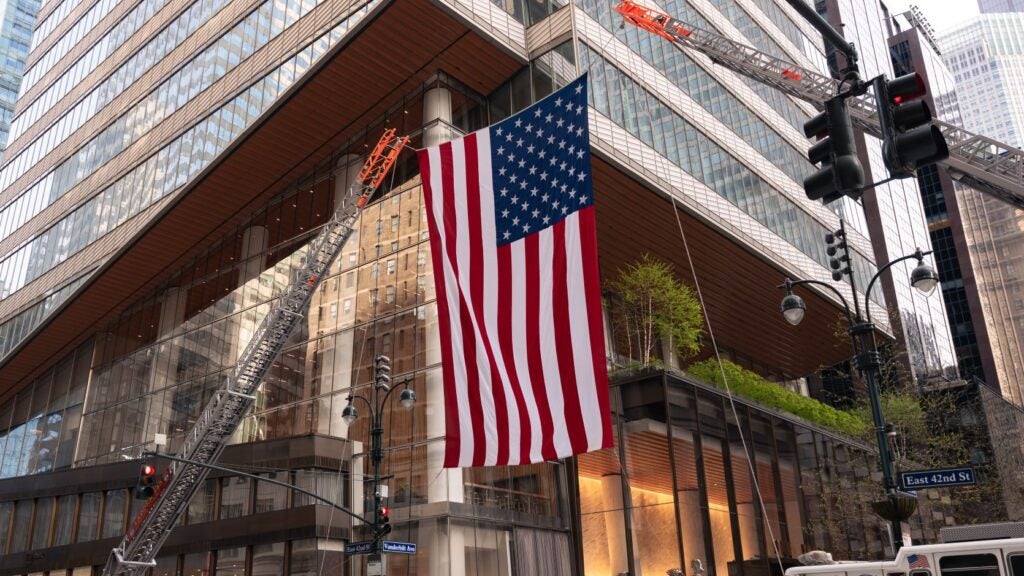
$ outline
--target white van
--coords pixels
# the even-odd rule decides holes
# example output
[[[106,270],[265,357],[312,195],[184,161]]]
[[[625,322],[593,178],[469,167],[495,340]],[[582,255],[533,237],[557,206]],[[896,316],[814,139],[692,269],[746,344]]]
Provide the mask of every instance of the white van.
[[[962,541],[950,543],[908,546],[902,547],[894,560],[842,562],[795,567],[786,570],[786,576],[1024,576],[1024,538]]]

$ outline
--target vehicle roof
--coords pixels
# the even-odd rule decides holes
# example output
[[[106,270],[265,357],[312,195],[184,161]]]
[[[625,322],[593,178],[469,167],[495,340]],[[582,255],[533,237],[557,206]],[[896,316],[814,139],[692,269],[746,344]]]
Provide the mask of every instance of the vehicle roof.
[[[956,552],[992,548],[1019,548],[1024,550],[1024,538],[1016,538],[1012,539],[1005,539],[959,542],[942,544],[932,544],[908,546],[901,548],[896,560],[848,561],[842,561],[832,564],[793,567],[786,570],[787,573],[826,573],[861,568],[881,569],[888,567],[895,567],[906,563],[906,557],[912,554],[927,554]]]

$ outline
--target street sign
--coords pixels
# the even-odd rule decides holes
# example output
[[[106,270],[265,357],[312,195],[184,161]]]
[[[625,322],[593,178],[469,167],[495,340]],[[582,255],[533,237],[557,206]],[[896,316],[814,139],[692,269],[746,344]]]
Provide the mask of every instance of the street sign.
[[[355,542],[347,544],[345,548],[345,552],[347,555],[368,554],[373,552],[374,547],[372,541],[365,541],[361,542]]]
[[[388,541],[382,541],[382,552],[388,553],[416,554],[417,545],[414,543]]]
[[[907,490],[917,490],[921,489],[971,485],[977,484],[973,467],[914,471],[901,473],[901,480],[903,488]]]

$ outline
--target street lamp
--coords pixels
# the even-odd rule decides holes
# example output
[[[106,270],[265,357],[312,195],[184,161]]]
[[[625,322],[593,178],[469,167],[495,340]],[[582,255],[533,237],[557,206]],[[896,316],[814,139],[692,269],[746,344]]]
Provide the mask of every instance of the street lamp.
[[[886,424],[882,413],[878,385],[878,378],[881,364],[875,336],[875,327],[871,319],[870,302],[871,291],[881,274],[899,262],[916,259],[918,264],[911,273],[910,284],[927,296],[934,291],[939,279],[934,269],[923,261],[929,253],[918,249],[912,254],[895,259],[884,266],[871,278],[864,296],[863,316],[856,289],[844,223],[841,219],[839,230],[826,235],[834,280],[840,281],[843,276],[849,276],[854,306],[852,310],[843,295],[832,285],[814,280],[787,280],[778,288],[785,288],[786,294],[781,303],[781,311],[786,321],[795,326],[802,322],[807,306],[801,297],[793,293],[794,286],[811,284],[821,286],[833,292],[842,303],[848,322],[854,356],[854,364],[866,381],[883,477],[886,499],[872,504],[874,511],[892,524],[894,546],[898,549],[902,532],[902,522],[910,517],[916,508],[916,499],[900,491],[894,474],[888,439],[893,429]]]
[[[373,540],[375,549],[379,546],[379,542],[390,530],[388,509],[385,502],[386,497],[381,490],[381,481],[380,466],[383,459],[383,449],[382,444],[384,407],[393,390],[391,375],[391,360],[386,356],[380,355],[375,358],[375,378],[371,398],[353,394],[348,397],[348,403],[344,408],[341,415],[343,421],[350,426],[360,417],[353,400],[360,400],[365,403],[369,411],[371,439],[371,449],[370,453],[373,470],[372,484],[374,497],[373,530]],[[399,383],[404,387],[399,397],[399,404],[403,409],[410,410],[415,406],[416,394],[409,386],[411,379],[406,379]]]

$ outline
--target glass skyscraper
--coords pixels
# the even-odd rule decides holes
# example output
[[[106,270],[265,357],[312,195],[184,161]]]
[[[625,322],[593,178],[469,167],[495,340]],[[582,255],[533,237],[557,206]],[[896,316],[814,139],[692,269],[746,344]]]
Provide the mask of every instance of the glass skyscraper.
[[[1024,0],[978,0],[979,9],[983,13],[1024,12]]]
[[[0,6],[0,161],[7,143],[17,97],[21,83],[23,70],[31,48],[30,44],[37,14],[39,10],[39,2],[35,0],[6,0]]]
[[[873,275],[876,255],[861,206],[848,200],[830,207],[806,200],[800,182],[811,171],[801,126],[816,110],[630,27],[622,29],[608,2],[544,0],[246,0],[52,0],[41,10],[0,183],[0,573],[85,574],[102,562],[144,503],[129,496],[140,456],[163,433],[175,451],[307,253],[307,245],[334,211],[379,133],[392,126],[421,149],[501,120],[583,73],[589,74],[591,143],[601,276],[606,283],[645,254],[667,261],[687,283],[699,282],[720,354],[777,382],[793,381],[849,356],[849,341],[837,332],[838,301],[828,292],[804,292],[810,310],[798,330],[777,314],[782,277],[830,279],[823,236],[846,217],[859,288]],[[369,430],[365,417],[348,426],[340,416],[350,394],[368,391],[376,355],[391,356],[395,381],[408,378],[419,399],[411,413],[388,406],[384,432],[394,539],[419,543],[417,556],[389,558],[388,574],[601,574],[608,568],[669,570],[700,559],[710,575],[759,575],[769,558],[841,541],[850,557],[882,554],[879,525],[862,504],[874,495],[869,451],[850,439],[745,404],[742,421],[725,426],[723,396],[675,375],[649,399],[617,380],[617,448],[574,459],[508,468],[442,469],[445,424],[434,281],[418,169],[412,154],[401,157],[315,296],[307,314],[256,394],[256,402],[225,451],[224,462],[313,490],[356,511],[364,510]],[[227,473],[209,478],[161,552],[154,574],[311,574],[321,565],[343,574],[364,574],[365,560],[343,555],[344,544],[366,538],[366,527],[286,489]],[[677,17],[824,72],[828,60],[820,38],[784,3],[774,0],[669,1],[663,8]],[[857,470],[859,496],[842,524],[821,520],[818,494],[796,495],[796,479],[831,486],[837,469]],[[944,323],[915,334],[941,300],[914,305],[902,323],[927,371],[945,367]],[[740,473],[732,429],[751,431],[751,474]],[[684,461],[705,449],[700,479],[675,475],[668,453]],[[928,539],[944,513],[940,505],[914,521],[918,536]],[[626,362],[612,325],[607,331],[610,364]],[[915,220],[899,250],[922,243]],[[755,487],[767,495],[763,508],[751,498]],[[896,331],[880,313],[879,331]]]
[[[1024,214],[996,200],[967,189],[958,192],[958,203],[966,241],[979,293],[994,364],[991,374],[986,374],[989,384],[998,387],[1004,397],[1019,406],[1024,406],[1024,368],[1019,361],[1024,350],[1024,285],[1019,280],[1024,264]],[[1010,13],[984,13],[941,35],[938,40],[943,60],[953,75],[963,126],[969,130],[1018,147],[1024,146],[1024,12]]]

